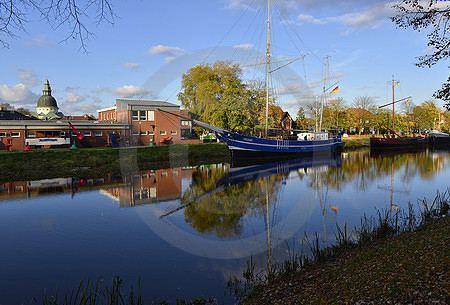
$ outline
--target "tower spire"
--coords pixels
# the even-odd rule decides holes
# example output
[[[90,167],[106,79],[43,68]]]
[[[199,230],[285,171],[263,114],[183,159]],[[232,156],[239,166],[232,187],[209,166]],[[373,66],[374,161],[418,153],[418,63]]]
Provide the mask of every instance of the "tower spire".
[[[47,78],[44,83],[44,86],[42,91],[43,93],[43,95],[51,96],[51,87]]]

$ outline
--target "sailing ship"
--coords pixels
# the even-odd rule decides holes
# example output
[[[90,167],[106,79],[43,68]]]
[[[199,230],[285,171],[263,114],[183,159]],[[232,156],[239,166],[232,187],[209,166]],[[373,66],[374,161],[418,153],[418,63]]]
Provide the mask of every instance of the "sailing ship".
[[[266,69],[265,86],[266,90],[265,111],[265,128],[264,137],[260,137],[244,135],[224,130],[220,131],[215,131],[217,138],[222,142],[227,144],[233,159],[240,158],[289,158],[293,156],[309,155],[334,152],[340,149],[341,145],[341,136],[330,137],[328,132],[322,132],[320,123],[319,127],[313,132],[303,132],[294,134],[294,137],[290,136],[281,136],[274,138],[268,138],[268,120],[269,98],[269,85],[271,72],[270,67],[272,62],[271,45],[271,1],[267,0],[267,35],[265,61]],[[324,99],[322,99],[322,105],[321,109],[323,110]],[[324,84],[324,97],[326,88]],[[299,58],[291,60],[294,61]]]
[[[241,158],[258,158],[256,159],[264,158],[265,160],[293,158],[301,156],[309,156],[319,154],[330,154],[339,150],[342,144],[340,135],[331,137],[328,132],[322,132],[321,123],[321,119],[319,126],[316,122],[316,128],[314,132],[306,132],[296,133],[292,129],[289,136],[283,135],[272,137],[268,137],[268,120],[270,92],[269,86],[271,73],[295,61],[304,57],[304,56],[298,58],[278,61],[272,60],[271,47],[271,1],[267,0],[267,35],[265,61],[263,64],[266,66],[265,85],[266,96],[265,101],[265,128],[263,137],[244,135],[230,131],[195,120],[190,119],[193,124],[214,131],[218,140],[228,145],[232,159]],[[271,64],[279,61],[291,61],[289,63],[270,71]],[[325,96],[326,90],[333,89],[337,90],[337,88],[325,88],[326,76],[324,82],[322,105],[320,112],[323,112],[323,105],[325,102]]]
[[[391,83],[392,87],[392,102],[378,107],[378,108],[382,108],[387,106],[392,105],[392,118],[391,137],[383,135],[383,138],[377,137],[370,137],[370,148],[373,150],[388,150],[411,149],[417,149],[423,147],[427,144],[427,139],[423,137],[403,137],[399,135],[395,132],[395,107],[394,109],[396,103],[409,100],[411,96],[395,101],[395,92],[394,88],[401,83],[392,79]]]

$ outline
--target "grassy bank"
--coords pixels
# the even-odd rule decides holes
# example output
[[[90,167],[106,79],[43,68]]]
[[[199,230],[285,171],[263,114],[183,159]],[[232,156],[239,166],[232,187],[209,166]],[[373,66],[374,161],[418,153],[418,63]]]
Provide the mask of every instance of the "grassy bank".
[[[310,245],[313,254],[313,258],[295,257],[289,261],[272,266],[272,271],[263,279],[251,279],[252,273],[247,271],[247,285],[253,284],[250,291],[243,300],[242,304],[448,304],[450,300],[448,286],[450,276],[449,271],[448,246],[450,239],[449,196],[448,192],[442,196],[438,195],[432,203],[423,202],[421,215],[416,215],[411,207],[407,213],[379,214],[378,219],[364,220],[361,228],[352,234],[338,228],[337,232],[337,244],[331,247],[320,249],[317,240]]]
[[[353,150],[361,148],[366,148],[370,147],[370,138],[368,137],[350,137],[346,138],[342,138],[342,146],[343,150]]]
[[[229,152],[227,146],[222,144],[181,144],[164,146],[114,149],[113,148],[66,150],[44,150],[25,152],[0,153],[0,182],[75,176],[95,176],[110,173],[120,173],[133,172],[142,170],[186,166],[199,164],[229,162]]]

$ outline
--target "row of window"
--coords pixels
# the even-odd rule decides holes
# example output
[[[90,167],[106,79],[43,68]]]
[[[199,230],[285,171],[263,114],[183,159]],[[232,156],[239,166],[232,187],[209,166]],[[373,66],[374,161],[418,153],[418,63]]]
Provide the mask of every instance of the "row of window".
[[[12,137],[20,137],[20,132],[11,132],[10,135]],[[6,132],[0,132],[0,137],[6,137]]]
[[[108,112],[104,113],[100,113],[100,115],[99,119],[102,120],[115,120],[116,118],[116,112]]]
[[[154,121],[154,111],[132,111],[132,120],[135,121]]]
[[[154,131],[133,131],[133,135],[154,135]],[[164,130],[160,130],[160,135],[165,135],[168,133]],[[177,135],[177,131],[173,130],[171,131],[171,135]]]
[[[32,138],[36,137],[36,133],[33,131],[29,131],[31,132],[27,132],[27,137]],[[11,132],[10,135],[10,137],[20,137],[21,132]],[[94,131],[94,136],[99,137],[99,136],[103,136],[103,132],[101,131]],[[81,133],[85,136],[92,136],[92,133],[89,131],[84,131]],[[0,137],[6,137],[6,132],[0,132]],[[60,136],[63,137],[65,137],[66,133],[64,132],[60,132]],[[73,132],[70,134],[73,136],[77,136],[77,134]]]

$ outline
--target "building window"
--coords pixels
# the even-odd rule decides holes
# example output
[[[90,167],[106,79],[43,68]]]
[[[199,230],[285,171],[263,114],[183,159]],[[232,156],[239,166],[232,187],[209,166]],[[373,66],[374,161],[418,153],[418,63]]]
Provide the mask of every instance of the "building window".
[[[83,134],[85,136],[91,136],[91,132],[89,131],[83,131],[82,135]]]
[[[29,138],[33,138],[36,137],[36,132],[34,131],[28,131],[27,134]]]
[[[103,136],[102,131],[95,131],[94,134],[96,137],[102,136],[102,134]]]
[[[147,112],[145,111],[139,111],[139,116],[141,121],[146,121],[147,119]]]
[[[0,137],[6,137],[6,132],[0,132]]]
[[[154,135],[154,131],[148,131],[148,135]]]
[[[172,130],[171,133],[171,135],[176,135],[177,133],[177,131]]]
[[[20,132],[11,132],[11,137],[20,137]]]
[[[148,121],[154,121],[154,111],[148,111],[147,113],[148,117]]]
[[[138,131],[133,131],[133,135],[139,135],[139,131],[137,130]]]
[[[162,130],[160,131],[160,135],[166,135],[166,131]]]
[[[60,137],[65,137],[66,136],[66,132],[62,132],[64,131],[60,132]]]
[[[191,126],[191,121],[185,120],[181,120],[181,126]]]
[[[138,121],[139,119],[139,111],[132,111],[132,120],[134,121]]]
[[[147,135],[147,131],[141,131],[140,135]]]
[[[72,132],[71,135],[75,137],[76,136],[78,135],[74,132]]]

